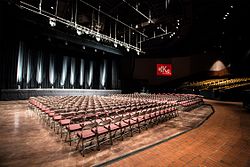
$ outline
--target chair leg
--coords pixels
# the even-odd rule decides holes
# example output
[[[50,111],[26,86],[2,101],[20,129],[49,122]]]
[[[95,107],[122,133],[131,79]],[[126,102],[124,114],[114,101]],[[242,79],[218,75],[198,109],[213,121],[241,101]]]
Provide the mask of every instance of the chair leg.
[[[111,132],[109,132],[110,142],[111,145],[113,145],[112,135]]]
[[[85,151],[85,146],[83,138],[82,140],[82,155],[84,158],[85,153],[84,155]]]
[[[69,135],[69,141],[71,147],[72,138],[71,140],[71,133],[70,130],[67,134]]]
[[[80,137],[76,146],[76,150],[78,150],[78,147],[82,139]]]
[[[100,136],[96,135],[96,148],[99,152],[100,150],[100,148],[99,137]]]
[[[133,137],[133,130],[131,125],[130,124],[130,129],[131,137]]]

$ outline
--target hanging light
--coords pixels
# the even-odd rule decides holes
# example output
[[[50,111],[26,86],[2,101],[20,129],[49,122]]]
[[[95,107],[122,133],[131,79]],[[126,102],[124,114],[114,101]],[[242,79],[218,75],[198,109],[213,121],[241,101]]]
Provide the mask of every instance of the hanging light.
[[[77,27],[77,33],[78,35],[82,35],[83,32],[81,28],[79,27]]]
[[[85,30],[84,32],[88,35],[90,33],[89,30]]]
[[[101,37],[99,33],[97,33],[96,38],[97,41],[99,42],[101,39]]]
[[[49,18],[49,23],[51,27],[55,27],[56,25],[56,19],[54,18]]]
[[[140,55],[140,53],[137,49],[137,55]]]

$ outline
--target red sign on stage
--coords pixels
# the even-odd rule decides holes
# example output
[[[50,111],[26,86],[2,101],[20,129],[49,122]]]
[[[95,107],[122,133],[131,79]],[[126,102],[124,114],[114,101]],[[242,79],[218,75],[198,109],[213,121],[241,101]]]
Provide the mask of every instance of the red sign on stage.
[[[157,64],[157,76],[172,76],[172,64]]]

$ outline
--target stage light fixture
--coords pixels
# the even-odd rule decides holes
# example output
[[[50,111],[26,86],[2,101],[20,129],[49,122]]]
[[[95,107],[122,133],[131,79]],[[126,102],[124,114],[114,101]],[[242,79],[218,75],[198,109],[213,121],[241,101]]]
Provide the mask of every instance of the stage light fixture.
[[[96,38],[97,41],[99,42],[101,39],[101,37],[99,33],[97,33]]]
[[[118,45],[119,45],[126,48],[127,50],[127,46],[130,45],[130,49],[135,50],[135,51],[139,50],[140,53],[145,53],[142,51],[138,49],[141,49],[136,46],[132,45],[131,44],[131,40],[134,40],[130,38],[134,38],[134,35],[138,33],[144,36],[144,38],[148,36],[137,30],[136,29],[140,27],[140,23],[133,26],[131,24],[130,26],[122,22],[116,18],[111,17],[114,21],[115,19],[115,24],[120,23],[121,23],[126,27],[128,27],[129,31],[130,31],[128,43],[127,44],[125,40],[121,41],[116,38],[116,25],[115,28],[115,35],[114,39],[110,34],[110,36],[100,33],[99,32],[100,29],[89,28],[78,24],[77,23],[76,19],[72,20],[69,20],[62,18],[58,15],[57,16],[57,11],[53,14],[48,13],[44,12],[42,14],[41,7],[39,8],[40,10],[39,14],[34,8],[33,10],[33,5],[25,4],[27,3],[20,2],[19,6],[32,12],[48,18],[49,20],[49,24],[51,27],[55,27],[58,21],[60,24],[64,24],[67,28],[73,28],[79,36],[80,35],[85,34],[89,35],[93,38],[95,38],[98,42],[100,41],[113,43],[114,47],[118,47]],[[149,23],[154,23],[154,22],[151,18],[151,11],[149,11],[149,16],[143,15],[143,13],[139,12],[141,14],[145,17],[146,17]],[[53,10],[57,10],[57,7],[58,6],[49,6],[49,8]],[[100,16],[98,16],[97,25],[100,26]],[[75,15],[77,16],[77,11],[75,11]],[[125,39],[125,35],[121,38]],[[100,12],[100,6],[98,11]],[[133,37],[131,37],[132,34],[133,36]],[[49,38],[48,41],[50,41]],[[67,43],[64,44],[67,45]]]
[[[82,35],[82,29],[81,28],[77,28],[77,33],[78,35]]]
[[[55,27],[56,25],[56,19],[54,18],[49,18],[49,23],[51,27]]]
[[[88,35],[90,33],[87,29],[86,31],[83,31]]]

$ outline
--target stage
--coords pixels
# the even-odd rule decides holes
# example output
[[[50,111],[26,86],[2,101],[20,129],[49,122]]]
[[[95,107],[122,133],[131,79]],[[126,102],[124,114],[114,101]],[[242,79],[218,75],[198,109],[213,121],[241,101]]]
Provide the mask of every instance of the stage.
[[[120,94],[121,92],[121,90],[112,90],[86,89],[54,89],[50,88],[52,89],[2,89],[1,92],[1,100],[22,100],[30,98],[28,97],[45,96],[73,96],[92,95],[103,95],[103,96],[111,94]]]

